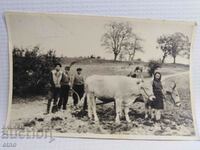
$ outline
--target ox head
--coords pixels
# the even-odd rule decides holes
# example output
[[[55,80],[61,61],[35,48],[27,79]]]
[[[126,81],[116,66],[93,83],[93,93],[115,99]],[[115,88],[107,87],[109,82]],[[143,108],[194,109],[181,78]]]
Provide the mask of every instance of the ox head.
[[[181,105],[180,97],[178,91],[177,92],[176,82],[174,81],[170,81],[168,87],[166,89],[165,97],[166,101],[169,101],[175,105],[175,106],[180,107]]]
[[[154,93],[153,95],[152,90],[153,89],[149,88],[146,87],[143,79],[138,79],[137,85],[138,85],[140,90],[140,94],[143,96],[144,100],[145,101],[149,101],[147,100],[153,101],[155,98]]]

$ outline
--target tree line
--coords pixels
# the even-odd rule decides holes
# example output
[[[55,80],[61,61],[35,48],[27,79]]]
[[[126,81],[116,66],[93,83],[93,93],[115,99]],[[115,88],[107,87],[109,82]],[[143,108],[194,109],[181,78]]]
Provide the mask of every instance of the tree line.
[[[56,63],[60,62],[61,60],[60,58],[56,56],[55,51],[56,50],[52,50],[52,49],[45,53],[40,53],[43,51],[37,46],[34,47],[29,49],[27,49],[14,47],[13,50],[13,94],[17,96],[24,96],[38,94],[44,94],[49,91],[48,90],[48,86],[50,77],[50,73]]]
[[[120,22],[112,22],[110,23],[105,25],[105,30],[106,30],[102,37],[102,46],[104,46],[106,50],[108,50],[113,53],[113,59],[115,62],[118,58],[122,59],[127,56],[129,61],[133,61],[134,57],[137,52],[141,52],[143,53],[145,52],[142,46],[142,42],[144,42],[144,40],[136,34],[135,34],[131,25],[127,22],[126,23]],[[175,33],[166,35],[164,34],[157,38],[157,42],[158,46],[155,47],[158,48],[162,51],[163,55],[161,59],[163,64],[168,56],[173,58],[173,63],[176,63],[176,60],[177,56],[187,57],[189,60],[190,52],[190,46],[191,44],[188,37],[182,33],[178,32]]]

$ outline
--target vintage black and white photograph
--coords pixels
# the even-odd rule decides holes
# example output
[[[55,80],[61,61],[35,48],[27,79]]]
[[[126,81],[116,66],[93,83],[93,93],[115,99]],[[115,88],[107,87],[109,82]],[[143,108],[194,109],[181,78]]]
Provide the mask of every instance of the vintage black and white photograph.
[[[138,19],[122,17],[90,16],[86,15],[35,13],[7,12],[5,16],[9,39],[10,78],[9,97],[9,105],[7,121],[7,126],[22,131],[31,130],[33,129],[38,132],[51,131],[54,136],[71,137],[106,138],[129,139],[190,139],[197,136],[196,130],[195,117],[193,107],[195,103],[192,96],[192,86],[190,83],[190,63],[195,30],[196,26],[195,22]]]

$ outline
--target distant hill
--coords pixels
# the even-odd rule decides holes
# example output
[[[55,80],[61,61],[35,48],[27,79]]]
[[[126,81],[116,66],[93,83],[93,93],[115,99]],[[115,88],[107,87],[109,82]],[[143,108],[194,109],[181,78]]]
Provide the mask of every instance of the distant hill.
[[[99,58],[89,58],[83,57],[85,58],[79,57],[64,57],[62,58],[61,59],[61,63],[68,65],[73,64],[80,64],[84,65],[85,64],[87,65],[92,63],[93,64],[101,64],[110,63],[114,64],[113,63],[117,64],[121,63],[119,64],[125,64],[129,65],[136,64],[141,64],[145,65],[148,63],[138,60],[136,60],[132,62],[128,61],[115,61],[115,62],[112,60],[103,59]]]
[[[142,65],[147,66],[148,62],[140,61],[142,60],[126,61],[115,61],[111,60],[104,59],[98,58],[82,57],[62,57],[61,59],[61,63],[67,65],[82,64],[80,65],[96,64],[122,64],[126,65],[124,64],[131,65]],[[163,64],[163,67],[176,68],[176,67],[185,68],[189,68],[189,65],[185,64],[180,64],[167,63]]]

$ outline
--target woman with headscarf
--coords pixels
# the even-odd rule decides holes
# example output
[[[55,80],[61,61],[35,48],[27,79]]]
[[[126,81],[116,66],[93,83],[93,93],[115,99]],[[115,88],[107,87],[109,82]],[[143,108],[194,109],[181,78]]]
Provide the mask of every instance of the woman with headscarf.
[[[156,72],[154,75],[154,77],[152,85],[153,91],[155,98],[155,100],[153,102],[153,107],[155,110],[155,118],[156,120],[160,120],[162,112],[164,108],[164,103],[163,98],[164,100],[163,87],[161,81],[161,74],[160,72]]]

